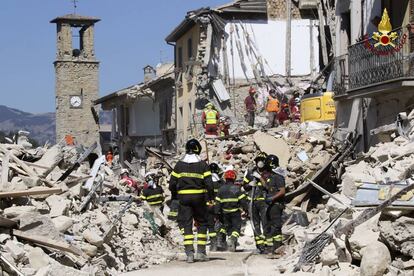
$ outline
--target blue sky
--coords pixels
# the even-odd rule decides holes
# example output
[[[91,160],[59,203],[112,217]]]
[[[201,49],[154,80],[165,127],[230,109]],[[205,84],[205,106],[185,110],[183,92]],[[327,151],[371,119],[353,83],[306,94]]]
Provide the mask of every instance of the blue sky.
[[[180,23],[187,11],[209,6],[214,7],[231,1],[225,0],[79,0],[77,14],[100,17],[102,21],[97,23],[95,35],[95,48],[97,57],[101,63],[100,72],[100,96],[141,81],[143,76],[142,68],[148,64],[155,65],[161,61],[173,61],[173,47],[165,43],[164,39],[174,27]],[[34,113],[53,112],[55,108],[54,80],[55,80],[53,63],[56,51],[56,26],[48,22],[53,18],[73,12],[73,6],[71,0],[1,0],[0,7],[0,24],[1,28],[0,49],[0,104]]]

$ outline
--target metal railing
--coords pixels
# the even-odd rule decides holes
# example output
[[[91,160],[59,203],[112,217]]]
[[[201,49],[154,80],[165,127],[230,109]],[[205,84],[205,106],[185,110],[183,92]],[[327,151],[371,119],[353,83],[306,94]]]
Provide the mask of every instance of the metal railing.
[[[414,77],[413,73],[411,69],[411,57],[409,51],[406,50],[410,48],[409,41],[409,31],[404,26],[391,31],[397,33],[397,38],[391,42],[394,46],[391,45],[375,47],[375,44],[379,42],[371,37],[365,39],[353,45],[348,48],[349,90],[360,88],[365,86],[379,83],[404,77]]]

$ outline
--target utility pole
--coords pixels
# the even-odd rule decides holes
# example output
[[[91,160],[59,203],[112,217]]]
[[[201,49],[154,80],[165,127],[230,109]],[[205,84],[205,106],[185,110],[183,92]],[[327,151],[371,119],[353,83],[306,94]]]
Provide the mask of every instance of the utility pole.
[[[287,78],[290,78],[291,74],[291,25],[292,17],[291,19],[292,13],[291,15],[292,7],[292,0],[287,0],[286,3],[286,11],[287,15],[286,28],[286,37],[285,56],[285,72]]]

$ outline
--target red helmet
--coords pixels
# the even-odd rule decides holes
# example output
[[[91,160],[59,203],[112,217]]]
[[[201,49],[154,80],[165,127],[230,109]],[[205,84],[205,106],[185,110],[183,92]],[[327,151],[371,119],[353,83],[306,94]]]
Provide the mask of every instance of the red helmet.
[[[224,175],[224,179],[228,180],[226,179],[236,180],[237,176],[236,172],[233,170],[229,170],[227,171],[226,171]]]

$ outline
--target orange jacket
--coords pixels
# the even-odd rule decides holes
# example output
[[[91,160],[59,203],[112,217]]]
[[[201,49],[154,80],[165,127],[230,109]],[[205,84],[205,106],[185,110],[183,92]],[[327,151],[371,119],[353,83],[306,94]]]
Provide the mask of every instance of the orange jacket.
[[[279,103],[278,99],[274,98],[270,96],[269,95],[266,107],[266,111],[269,112],[279,112]]]

